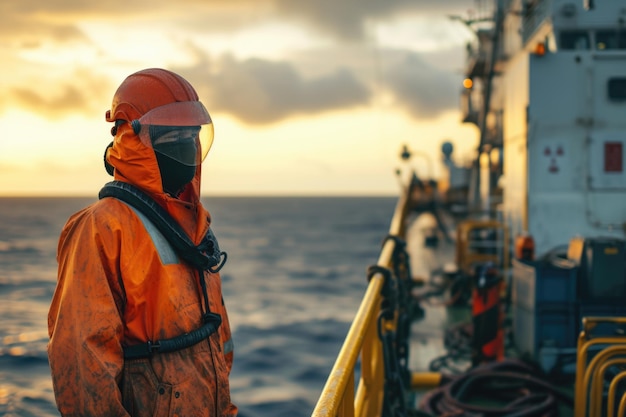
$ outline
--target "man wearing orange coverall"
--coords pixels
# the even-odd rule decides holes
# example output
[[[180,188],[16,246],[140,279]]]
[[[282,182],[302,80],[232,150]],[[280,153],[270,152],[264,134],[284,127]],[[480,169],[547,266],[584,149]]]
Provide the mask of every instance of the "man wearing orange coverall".
[[[229,377],[233,359],[233,347],[228,319],[222,296],[219,270],[226,259],[210,230],[211,218],[200,202],[201,164],[213,141],[213,128],[210,117],[192,86],[178,74],[162,69],[145,69],[127,77],[115,93],[111,109],[106,112],[106,120],[115,124],[111,131],[115,139],[105,153],[105,164],[118,188],[132,188],[154,203],[186,236],[204,260],[212,248],[220,262],[199,266],[187,260],[186,253],[173,245],[169,236],[158,228],[149,216],[124,200],[101,192],[99,201],[71,216],[62,231],[58,247],[58,282],[48,316],[50,341],[48,351],[57,406],[63,416],[236,416],[237,409],[230,400]],[[202,245],[212,238],[212,246]]]

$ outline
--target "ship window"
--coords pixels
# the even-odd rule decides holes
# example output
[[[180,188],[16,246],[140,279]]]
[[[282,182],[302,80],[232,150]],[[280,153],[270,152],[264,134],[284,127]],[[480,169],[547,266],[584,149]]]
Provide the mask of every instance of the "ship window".
[[[586,50],[590,48],[589,36],[588,32],[584,31],[562,31],[559,36],[559,48],[565,50]]]
[[[617,78],[613,78],[609,79],[607,84],[608,90],[608,96],[610,100],[617,101],[626,101],[626,78],[622,77]]]
[[[626,49],[626,31],[608,30],[600,30],[596,32],[595,43],[596,49],[603,50]]]

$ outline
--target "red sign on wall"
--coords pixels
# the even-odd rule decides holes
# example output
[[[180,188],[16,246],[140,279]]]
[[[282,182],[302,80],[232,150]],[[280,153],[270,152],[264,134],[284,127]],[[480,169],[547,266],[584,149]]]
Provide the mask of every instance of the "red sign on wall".
[[[623,172],[623,146],[622,142],[604,142],[604,172]]]

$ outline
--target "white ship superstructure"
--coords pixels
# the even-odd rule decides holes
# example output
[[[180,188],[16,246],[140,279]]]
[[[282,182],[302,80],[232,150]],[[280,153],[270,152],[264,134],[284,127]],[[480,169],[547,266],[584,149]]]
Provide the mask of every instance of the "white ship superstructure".
[[[470,57],[473,61],[467,76],[474,79],[474,87],[466,92],[466,120],[476,122],[481,129],[482,165],[490,168],[482,170],[482,195],[495,195],[484,190],[486,183],[493,189],[497,184],[502,190],[502,203],[499,208],[514,237],[527,232],[534,238],[538,255],[569,242],[575,235],[624,237],[626,221],[626,168],[624,164],[626,133],[626,3],[622,0],[586,1],[580,0],[500,1],[492,26],[481,32],[489,34]],[[491,181],[484,181],[487,172],[502,174]]]

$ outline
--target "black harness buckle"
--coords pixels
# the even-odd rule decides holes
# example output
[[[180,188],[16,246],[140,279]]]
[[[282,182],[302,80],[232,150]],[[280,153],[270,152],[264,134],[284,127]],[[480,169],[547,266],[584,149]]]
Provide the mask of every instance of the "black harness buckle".
[[[160,341],[152,342],[153,341],[149,341],[145,344],[147,344],[147,349],[149,353],[159,352],[158,351],[161,346]]]

